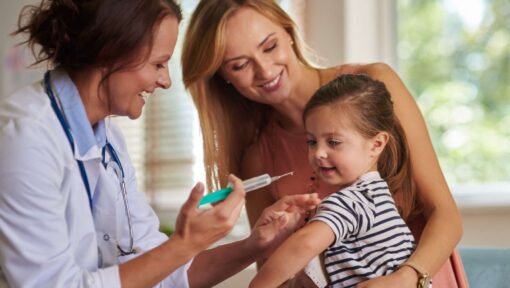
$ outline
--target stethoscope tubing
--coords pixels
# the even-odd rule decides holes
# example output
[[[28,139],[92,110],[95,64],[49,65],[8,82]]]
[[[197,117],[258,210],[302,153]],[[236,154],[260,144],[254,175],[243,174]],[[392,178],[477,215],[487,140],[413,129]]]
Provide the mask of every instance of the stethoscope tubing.
[[[51,87],[50,71],[47,71],[44,76],[44,86],[46,93],[50,99],[51,105],[63,129],[70,144],[73,154],[73,156],[75,152],[74,147],[74,139],[71,133],[69,124],[67,122],[57,103],[56,98]],[[89,206],[92,213],[93,210],[91,191],[86,172],[83,162],[80,160],[76,160],[77,164],[78,164],[80,173],[87,193]]]
[[[127,192],[124,179],[125,175],[120,159],[112,145],[107,140],[102,152],[103,166],[107,169],[107,164],[105,160],[105,154],[107,149],[113,161],[118,165],[121,174],[119,178],[121,191],[123,199],[125,211],[127,216],[130,239],[130,247],[127,252],[122,249],[118,243],[117,247],[120,252],[121,256],[133,254],[137,252],[133,249],[134,243],[134,238],[132,224],[131,214],[127,197]],[[74,139],[71,133],[70,125],[68,123],[63,113],[58,105],[55,95],[51,87],[50,71],[47,71],[44,76],[44,85],[45,91],[49,98],[53,109],[63,129],[70,144],[73,154],[75,153],[74,144]],[[90,210],[93,212],[93,205],[91,191],[83,161],[76,159],[83,182],[87,193]]]

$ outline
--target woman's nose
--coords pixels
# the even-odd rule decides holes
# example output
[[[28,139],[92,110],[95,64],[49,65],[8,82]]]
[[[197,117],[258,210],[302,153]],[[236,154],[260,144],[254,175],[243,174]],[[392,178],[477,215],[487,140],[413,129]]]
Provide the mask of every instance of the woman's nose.
[[[256,61],[257,73],[257,77],[260,79],[266,80],[272,77],[274,77],[271,72],[271,67],[272,61],[271,61],[268,59],[258,59],[260,60]]]
[[[158,75],[157,84],[160,88],[166,89],[170,88],[172,83],[171,80],[168,69],[169,68],[165,69],[164,70],[164,71]]]

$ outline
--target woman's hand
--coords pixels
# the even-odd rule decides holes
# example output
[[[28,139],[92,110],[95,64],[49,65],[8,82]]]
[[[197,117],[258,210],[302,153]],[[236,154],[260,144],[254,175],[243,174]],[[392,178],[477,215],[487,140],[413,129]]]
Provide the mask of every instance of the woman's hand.
[[[358,284],[356,288],[417,288],[418,278],[416,273],[411,267],[403,266],[388,276],[383,276],[368,280]]]
[[[282,242],[301,225],[302,215],[307,212],[315,208],[320,202],[317,192],[312,194],[307,194],[289,195],[282,198],[275,203],[264,210],[256,223],[248,240],[254,243],[254,245],[263,251],[265,257],[270,255],[274,250]]]
[[[172,237],[179,237],[193,249],[197,253],[206,249],[212,244],[224,237],[230,232],[238,218],[245,202],[245,194],[243,185],[240,179],[230,174],[229,180],[233,185],[233,190],[226,199],[212,208],[206,210],[198,209],[198,204],[202,197],[204,192],[204,187],[202,183],[198,183],[192,190],[188,199],[182,207],[176,221],[176,230]]]

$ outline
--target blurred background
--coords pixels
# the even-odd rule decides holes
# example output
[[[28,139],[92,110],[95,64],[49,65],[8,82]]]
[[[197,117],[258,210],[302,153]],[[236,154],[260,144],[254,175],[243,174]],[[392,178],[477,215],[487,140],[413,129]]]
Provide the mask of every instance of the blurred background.
[[[510,231],[507,222],[510,217],[510,114],[510,9],[509,0],[280,0],[281,6],[292,15],[300,28],[303,38],[317,57],[311,58],[322,67],[348,63],[387,62],[397,71],[414,96],[425,118],[444,173],[462,212],[465,232],[460,246],[477,247],[510,248]],[[190,97],[183,88],[179,63],[183,32],[198,0],[180,0],[185,15],[176,51],[170,62],[173,85],[171,89],[157,92],[158,96],[149,98],[142,118],[136,121],[116,117],[125,133],[132,159],[137,169],[140,187],[160,216],[163,226],[171,231],[178,210],[195,182],[205,180],[202,162],[202,146],[197,115]],[[15,29],[18,15],[24,5],[39,3],[34,0],[19,0],[0,2],[0,55],[2,62],[0,73],[0,98],[25,85],[40,79],[46,67],[42,66],[27,69],[33,58],[26,47],[14,45],[25,39],[9,37],[9,33]],[[246,236],[250,231],[244,214],[226,242]],[[236,282],[227,282],[217,287],[236,287]]]

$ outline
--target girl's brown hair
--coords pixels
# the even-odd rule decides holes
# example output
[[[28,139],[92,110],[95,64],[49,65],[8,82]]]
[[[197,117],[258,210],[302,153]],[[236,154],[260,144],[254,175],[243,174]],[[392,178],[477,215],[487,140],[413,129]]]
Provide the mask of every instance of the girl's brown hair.
[[[417,200],[412,175],[409,149],[404,131],[394,112],[393,104],[390,94],[383,83],[361,74],[343,74],[319,89],[308,102],[303,113],[304,123],[309,114],[318,107],[334,105],[350,118],[351,122],[362,136],[368,139],[375,137],[380,132],[386,132],[390,135],[386,146],[378,159],[377,166],[382,178],[386,180],[393,196],[399,198],[402,217],[406,219],[412,214],[416,213],[415,209]]]
[[[203,137],[204,153],[204,160],[208,189],[215,189],[226,184],[228,173],[240,173],[240,163],[243,156],[244,149],[256,140],[260,131],[267,122],[269,114],[272,110],[270,106],[257,103],[246,98],[225,82],[217,72],[222,64],[225,50],[225,32],[227,19],[238,9],[242,7],[248,7],[255,10],[286,30],[294,43],[293,49],[299,61],[308,67],[312,66],[305,58],[295,24],[286,12],[281,9],[273,0],[216,0],[212,1],[201,1],[192,15],[187,31],[183,47],[182,62],[184,84],[191,94],[199,115]]]
[[[99,67],[108,69],[107,75],[127,67],[140,59],[134,58],[143,47],[148,46],[150,52],[154,27],[167,15],[173,15],[180,21],[182,17],[180,7],[172,0],[92,0],[88,1],[68,0],[42,0],[39,5],[28,5],[23,8],[18,21],[18,29],[11,34],[27,33],[29,36],[25,43],[31,48],[36,60],[35,64],[48,60],[54,65],[69,71],[76,71]]]

